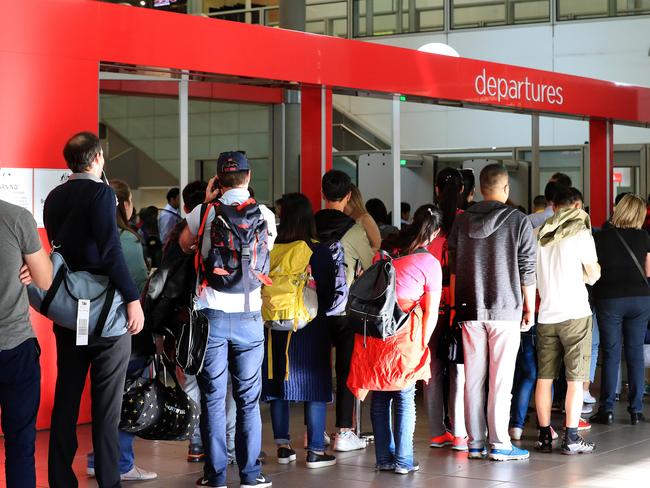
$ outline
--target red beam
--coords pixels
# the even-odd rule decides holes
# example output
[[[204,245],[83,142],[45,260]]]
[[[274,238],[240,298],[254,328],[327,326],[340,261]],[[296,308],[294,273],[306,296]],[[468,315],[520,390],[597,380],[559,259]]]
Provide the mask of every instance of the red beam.
[[[591,120],[589,126],[590,184],[590,213],[593,225],[599,227],[610,217],[613,206],[613,182],[612,178],[613,170],[613,125],[605,120]]]

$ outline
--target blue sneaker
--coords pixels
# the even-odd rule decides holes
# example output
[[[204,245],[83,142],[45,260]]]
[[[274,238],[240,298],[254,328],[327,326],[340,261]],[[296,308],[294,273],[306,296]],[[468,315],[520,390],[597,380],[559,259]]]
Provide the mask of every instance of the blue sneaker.
[[[487,455],[487,451],[485,447],[475,448],[470,447],[469,449],[468,447],[468,459],[484,459]]]
[[[495,461],[525,460],[531,456],[527,450],[521,449],[513,445],[510,450],[500,449],[491,449],[489,455],[489,459]]]

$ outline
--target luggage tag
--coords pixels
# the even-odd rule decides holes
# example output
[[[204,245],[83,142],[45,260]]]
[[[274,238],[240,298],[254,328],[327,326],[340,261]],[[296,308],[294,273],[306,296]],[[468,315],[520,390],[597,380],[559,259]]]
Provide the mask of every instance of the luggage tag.
[[[76,346],[84,346],[88,345],[90,309],[90,300],[80,299],[78,302],[77,321],[76,336]]]

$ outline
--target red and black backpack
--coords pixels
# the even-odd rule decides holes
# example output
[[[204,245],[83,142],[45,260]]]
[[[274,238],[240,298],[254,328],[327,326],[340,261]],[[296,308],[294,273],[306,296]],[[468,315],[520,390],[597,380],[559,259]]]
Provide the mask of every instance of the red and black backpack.
[[[248,297],[251,291],[255,290],[268,281],[269,264],[268,235],[267,224],[256,201],[250,199],[238,205],[229,206],[219,202],[203,205],[201,213],[201,224],[198,236],[197,267],[200,273],[203,286],[207,285],[220,292],[246,295],[245,312],[249,311]],[[206,258],[202,252],[206,222],[209,218],[211,209],[215,209],[209,234],[210,248]]]

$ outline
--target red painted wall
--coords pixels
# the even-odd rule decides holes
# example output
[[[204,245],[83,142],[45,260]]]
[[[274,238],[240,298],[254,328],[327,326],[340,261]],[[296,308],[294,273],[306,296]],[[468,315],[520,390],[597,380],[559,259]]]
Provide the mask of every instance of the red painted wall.
[[[0,167],[61,168],[66,166],[61,153],[65,142],[73,133],[83,130],[96,131],[98,118],[98,62],[70,58],[62,56],[46,56],[21,52],[0,51],[0,139]],[[42,350],[41,362],[42,372],[42,399],[37,424],[37,428],[45,428],[49,426],[56,375],[56,357],[55,344],[50,322],[33,312],[32,319]],[[89,421],[89,403],[86,396],[82,405],[80,422]],[[43,243],[48,242],[43,229],[41,233]],[[20,34],[13,42],[19,44],[23,38]]]

